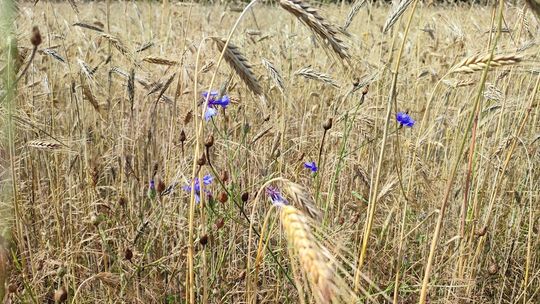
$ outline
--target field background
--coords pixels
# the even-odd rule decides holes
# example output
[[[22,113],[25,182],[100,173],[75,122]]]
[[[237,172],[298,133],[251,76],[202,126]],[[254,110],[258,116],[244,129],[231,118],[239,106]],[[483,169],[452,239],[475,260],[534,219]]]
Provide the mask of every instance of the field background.
[[[44,303],[56,300],[80,303],[190,303],[206,303],[299,303],[298,292],[290,278],[303,279],[294,273],[278,208],[273,208],[263,189],[272,178],[285,178],[302,186],[322,212],[322,220],[310,223],[321,247],[325,245],[343,268],[335,273],[354,275],[370,210],[368,202],[374,203],[373,223],[367,243],[359,302],[417,303],[431,243],[445,194],[448,198],[429,280],[428,303],[540,303],[539,208],[540,192],[539,22],[524,3],[506,5],[496,54],[517,54],[522,61],[490,70],[484,84],[481,71],[447,74],[450,68],[466,57],[488,52],[496,36],[496,6],[417,6],[408,35],[404,35],[410,8],[388,33],[381,31],[391,7],[366,4],[357,14],[343,39],[349,45],[350,63],[344,63],[318,42],[307,28],[280,6],[259,4],[244,16],[230,41],[249,59],[267,100],[256,97],[225,61],[218,68],[219,51],[210,37],[227,37],[244,6],[133,2],[78,3],[77,14],[68,2],[21,3],[15,28],[18,47],[17,67],[20,72],[30,58],[32,25],[38,26],[43,40],[30,67],[17,85],[14,114],[15,137],[2,145],[3,169],[2,186],[14,199],[2,202],[3,229],[2,273],[7,275],[5,300],[12,303]],[[188,184],[210,134],[214,135],[207,162],[198,172],[216,177],[207,188],[213,195],[197,205],[181,187]],[[201,121],[201,92],[208,90],[215,73],[214,91],[223,88],[233,102],[210,121]],[[335,24],[343,25],[351,5],[327,5],[320,7],[320,14]],[[178,183],[170,195],[152,197],[148,192],[151,179],[166,186]],[[305,66],[328,75],[336,84],[303,77],[294,73]],[[264,58],[273,63],[284,79],[283,94],[260,61]],[[400,128],[393,117],[399,112],[408,112],[417,122],[413,128]],[[403,44],[395,97],[389,102],[397,58]],[[261,253],[255,231],[263,231],[268,248]],[[318,161],[319,171],[315,175],[303,167],[305,161]],[[106,36],[75,23],[97,26],[110,34]],[[475,121],[469,124],[477,96],[481,96]],[[326,133],[322,150],[323,124],[332,118],[332,126]],[[274,181],[270,183],[285,193],[285,181]],[[174,61],[174,65],[155,64],[156,58]],[[11,159],[6,153],[10,142],[16,151]],[[368,84],[350,94],[354,83]],[[193,280],[189,279],[190,256],[193,260]],[[134,70],[134,87],[129,85],[130,71]],[[307,303],[314,302],[306,285]],[[0,66],[5,71],[5,48]],[[190,206],[194,207],[194,219],[190,221]]]

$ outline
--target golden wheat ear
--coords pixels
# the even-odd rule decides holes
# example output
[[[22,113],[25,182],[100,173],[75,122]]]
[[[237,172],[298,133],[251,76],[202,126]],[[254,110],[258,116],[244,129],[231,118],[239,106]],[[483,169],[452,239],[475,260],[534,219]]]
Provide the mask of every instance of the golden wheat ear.
[[[252,66],[237,46],[229,42],[226,49],[224,53],[224,57],[227,62],[236,73],[243,81],[254,94],[259,96],[263,96],[263,90],[256,77],[252,70]],[[220,52],[223,52],[226,44],[226,39],[213,37],[215,38],[212,38],[215,42]]]
[[[342,40],[338,36],[338,29],[320,15],[317,10],[312,7],[306,2],[299,0],[279,0],[280,6],[293,15],[308,27],[321,39],[325,42],[327,42],[331,49],[337,54],[340,59],[345,60],[351,59],[348,52],[348,48]]]
[[[286,186],[285,188],[288,194],[293,200],[296,205],[310,217],[315,220],[322,220],[322,214],[318,207],[315,204],[315,202],[312,197],[309,193],[304,187],[300,185],[290,181],[286,181]]]
[[[487,65],[490,57],[489,53],[485,55],[475,55],[464,59],[450,69],[449,73],[470,73],[483,70]],[[515,54],[502,54],[498,55],[494,55],[490,63],[490,67],[498,67],[508,65],[516,64],[522,61],[522,56]]]

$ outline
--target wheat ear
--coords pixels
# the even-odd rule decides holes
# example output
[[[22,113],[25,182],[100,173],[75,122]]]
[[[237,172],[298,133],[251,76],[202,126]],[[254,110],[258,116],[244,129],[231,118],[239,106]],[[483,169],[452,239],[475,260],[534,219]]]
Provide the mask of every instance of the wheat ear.
[[[353,5],[351,9],[348,14],[344,24],[343,27],[344,30],[347,30],[354,18],[362,7],[363,7],[366,2],[366,0],[356,0]]]
[[[408,7],[412,2],[412,0],[402,0],[396,8],[392,10],[388,17],[387,18],[383,27],[383,33],[386,33],[396,22],[406,10]]]
[[[252,70],[252,66],[246,58],[240,51],[238,47],[229,42],[225,51],[224,57],[227,62],[235,71],[238,75],[248,87],[255,95],[262,96],[263,92],[262,88]],[[226,40],[221,38],[211,38],[215,41],[219,51],[223,52],[226,42]]]
[[[340,86],[332,77],[326,74],[317,71],[310,68],[304,68],[295,72],[296,75],[300,75],[306,78],[319,81],[339,89]]]
[[[307,279],[312,293],[317,303],[331,303],[335,297],[338,290],[335,279],[335,273],[331,266],[331,261],[324,255],[325,249],[317,241],[312,232],[307,219],[299,210],[292,206],[283,206],[281,209],[281,220],[289,246],[290,252],[293,257],[298,259],[302,272]]]
[[[43,150],[47,150],[51,151],[58,150],[62,147],[60,144],[52,142],[41,140],[34,140],[27,142],[27,146],[30,147]]]
[[[268,73],[282,94],[284,93],[284,81],[281,75],[275,66],[268,60],[264,58],[263,57],[262,62],[263,66],[265,67]]]
[[[450,69],[449,73],[470,73],[483,70],[487,65],[490,57],[489,53],[485,55],[475,55],[464,59]],[[518,63],[522,61],[522,57],[518,55],[514,54],[502,54],[500,55],[495,55],[492,59],[490,63],[490,67],[497,67],[501,66],[514,64]]]
[[[291,198],[292,198],[299,208],[315,220],[320,220],[322,216],[320,210],[316,206],[314,201],[312,197],[306,189],[300,185],[290,181],[286,181],[285,185],[286,185],[285,189]]]
[[[328,43],[333,51],[343,60],[347,60],[351,57],[348,53],[348,48],[341,39],[337,36],[338,30],[318,13],[318,11],[312,7],[306,2],[299,0],[279,0],[280,6],[296,17],[308,27],[324,41]]]

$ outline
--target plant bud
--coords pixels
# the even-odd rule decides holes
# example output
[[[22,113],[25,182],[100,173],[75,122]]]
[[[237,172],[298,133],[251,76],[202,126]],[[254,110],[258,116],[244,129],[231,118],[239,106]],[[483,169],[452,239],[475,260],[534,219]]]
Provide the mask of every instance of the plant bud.
[[[323,128],[324,130],[328,130],[332,128],[333,124],[333,122],[332,118],[328,118],[323,124]]]

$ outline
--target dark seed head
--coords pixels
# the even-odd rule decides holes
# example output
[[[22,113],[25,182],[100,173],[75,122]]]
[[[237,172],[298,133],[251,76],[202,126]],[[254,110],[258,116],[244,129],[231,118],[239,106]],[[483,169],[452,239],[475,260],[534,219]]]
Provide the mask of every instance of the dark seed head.
[[[131,249],[130,248],[126,248],[124,252],[124,258],[129,261],[133,258],[133,253]]]
[[[224,219],[222,218],[218,219],[217,219],[215,223],[216,229],[217,230],[221,229],[224,225]]]
[[[166,188],[166,186],[164,182],[160,179],[158,181],[157,187],[156,189],[158,193],[162,193]]]
[[[202,236],[201,237],[199,241],[202,246],[206,246],[206,245],[208,242],[208,235],[206,234]]]
[[[333,122],[332,118],[328,118],[323,124],[323,128],[324,130],[328,130],[332,128]]]
[[[218,197],[218,201],[220,201],[222,203],[226,203],[228,199],[228,196],[226,192],[223,192],[219,193]]]
[[[125,207],[127,203],[127,201],[125,197],[123,196],[122,196],[118,199],[118,203],[121,207]]]
[[[212,147],[214,143],[214,138],[212,134],[209,134],[204,143],[205,147],[208,148]]]
[[[249,194],[248,192],[244,192],[241,197],[241,200],[245,203],[247,202],[249,198]]]
[[[16,284],[14,283],[10,283],[8,287],[8,292],[10,293],[14,293],[16,292],[18,288]]]
[[[184,130],[182,130],[180,134],[180,135],[179,139],[181,143],[182,141],[182,143],[186,141],[186,135]]]
[[[39,46],[42,42],[42,38],[38,27],[36,26],[35,25],[32,29],[32,35],[30,40],[33,46],[35,47]]]
[[[221,176],[221,180],[223,183],[227,183],[229,179],[229,176],[228,171],[223,171]]]
[[[199,159],[197,160],[197,164],[200,166],[204,166],[206,163],[206,157],[204,153],[203,153]]]

